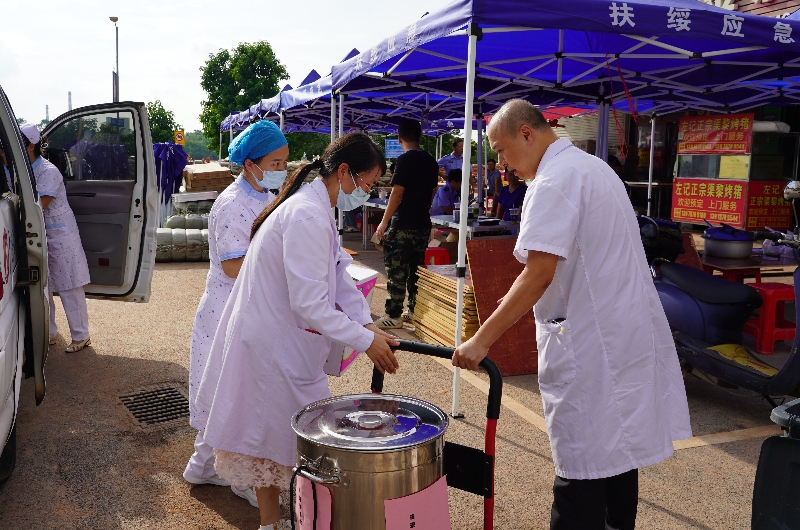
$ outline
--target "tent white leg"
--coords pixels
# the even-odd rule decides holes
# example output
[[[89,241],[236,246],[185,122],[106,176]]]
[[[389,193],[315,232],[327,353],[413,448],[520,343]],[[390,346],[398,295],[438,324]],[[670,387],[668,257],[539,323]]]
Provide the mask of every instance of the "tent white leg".
[[[476,183],[478,204],[483,212],[484,191],[485,179],[484,180],[483,149],[483,119],[479,116],[477,120],[477,155],[476,159],[477,163],[477,176]]]
[[[338,136],[341,137],[344,133],[343,129],[344,123],[344,96],[341,92],[339,95],[339,105],[338,128]]]
[[[656,116],[653,114],[651,121],[650,153],[649,159],[648,180],[647,205],[647,215],[650,216],[651,214],[652,189],[654,165],[655,134],[656,128]]]
[[[218,160],[221,160],[222,158],[222,147],[223,133],[224,132],[220,131],[219,144],[218,156]]]
[[[279,127],[282,132],[284,131],[285,127],[285,114],[283,110],[280,111],[279,120]]]
[[[474,111],[475,62],[476,62],[477,35],[469,35],[465,108],[464,149],[462,167],[461,197],[465,199],[461,204],[461,212],[459,222],[459,233],[457,267],[457,288],[456,327],[454,343],[457,348],[461,343],[463,324],[464,288],[466,261],[467,211],[471,162],[472,118]],[[453,379],[453,392],[451,416],[456,417],[464,416],[459,412],[460,404],[460,368],[455,368]]]
[[[336,111],[337,111],[336,106],[337,108],[336,102],[335,95],[332,91],[331,96],[331,100],[330,105],[331,105],[330,128],[331,142],[336,141],[336,120],[337,116]]]
[[[605,161],[608,159],[608,127],[609,107],[604,101],[598,108],[598,119],[596,139],[596,149],[595,156]]]

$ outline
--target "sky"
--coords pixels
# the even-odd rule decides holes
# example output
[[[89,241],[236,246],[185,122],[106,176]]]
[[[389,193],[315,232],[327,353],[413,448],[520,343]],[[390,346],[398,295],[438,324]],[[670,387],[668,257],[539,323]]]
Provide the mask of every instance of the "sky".
[[[49,105],[50,120],[68,110],[68,91],[72,92],[73,108],[112,101],[112,72],[115,66],[115,33],[109,16],[119,16],[119,60],[121,100],[149,102],[160,100],[187,132],[200,129],[199,116],[205,93],[200,86],[200,68],[211,53],[234,48],[238,43],[267,40],[291,76],[287,82],[296,87],[313,68],[324,76],[355,47],[363,51],[430,11],[435,11],[447,4],[449,0],[338,0],[334,2],[319,0],[268,1],[258,0],[103,0],[57,0],[2,0],[0,8],[0,85],[10,101],[16,117],[36,124],[45,118],[45,106]]]

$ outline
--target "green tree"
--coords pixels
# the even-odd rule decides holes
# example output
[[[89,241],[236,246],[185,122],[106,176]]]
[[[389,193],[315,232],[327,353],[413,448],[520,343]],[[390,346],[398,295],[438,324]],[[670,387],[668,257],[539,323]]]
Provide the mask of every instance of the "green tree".
[[[17,118],[18,125],[20,125],[20,126],[26,123],[26,120],[22,118]]]
[[[199,118],[203,126],[203,134],[210,140],[208,148],[215,152],[219,147],[219,128],[221,121],[229,115],[231,111],[243,110],[263,99],[271,97],[278,93],[280,81],[288,79],[288,71],[278,59],[268,42],[261,41],[254,43],[241,43],[232,50],[221,49],[217,54],[209,54],[209,58],[201,68],[201,86],[207,94],[207,99],[201,102],[202,110]],[[223,157],[227,151],[228,135],[223,135]]]
[[[185,134],[185,140],[186,144],[184,149],[193,159],[198,160],[208,157],[213,159],[217,159],[218,153],[210,151],[207,147],[209,141],[199,129],[190,133]]]
[[[45,119],[43,119],[37,126],[40,132],[41,131],[45,129],[50,122],[51,124],[51,120]]]
[[[159,99],[155,101],[147,103],[147,109],[152,138],[153,143],[157,143],[170,142],[174,141],[174,131],[183,129],[180,125],[176,123],[174,113],[165,109]]]
[[[322,155],[325,149],[330,142],[330,135],[321,133],[287,133],[286,136],[290,150],[289,160],[292,161],[300,160],[305,152],[308,160],[312,159],[314,155]]]

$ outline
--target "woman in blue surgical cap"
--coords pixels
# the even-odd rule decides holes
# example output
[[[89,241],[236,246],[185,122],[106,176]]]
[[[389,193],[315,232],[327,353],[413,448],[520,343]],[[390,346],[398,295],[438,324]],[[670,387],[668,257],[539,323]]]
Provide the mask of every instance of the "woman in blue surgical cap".
[[[269,191],[281,187],[285,179],[289,150],[285,136],[273,122],[261,121],[251,125],[232,141],[229,147],[229,160],[244,168],[237,180],[218,196],[209,214],[208,235],[210,266],[205,291],[201,299],[193,325],[190,353],[190,412],[193,419],[196,415],[195,397],[206,366],[206,359],[214,338],[222,311],[229,297],[249,246],[251,230],[254,220],[276,197]],[[204,430],[199,430],[195,443],[195,450],[182,476],[191,484],[210,484],[228,486],[227,482],[215,474],[213,448],[204,442]],[[240,489],[232,487],[233,492],[257,507],[255,494],[250,488]]]

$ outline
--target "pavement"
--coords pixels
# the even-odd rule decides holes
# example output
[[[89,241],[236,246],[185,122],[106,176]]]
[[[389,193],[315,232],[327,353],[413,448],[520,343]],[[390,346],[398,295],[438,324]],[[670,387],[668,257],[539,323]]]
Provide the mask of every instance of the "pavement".
[[[88,301],[93,346],[72,355],[62,353],[68,342],[63,336],[51,350],[46,366],[47,394],[42,406],[35,407],[32,379],[23,382],[17,432],[18,466],[9,480],[0,486],[0,528],[153,529],[258,529],[258,511],[224,487],[188,485],[181,475],[192,448],[195,433],[184,419],[159,428],[138,428],[119,401],[119,396],[141,389],[172,385],[188,393],[189,337],[194,314],[204,287],[207,263],[157,264],[150,304],[133,304],[96,300]],[[695,438],[684,444],[666,461],[640,471],[639,529],[740,529],[749,527],[753,483],[761,442],[777,428],[769,421],[770,406],[760,398],[744,391],[720,389],[689,375],[686,384]],[[548,528],[554,474],[548,436],[543,432],[542,407],[535,375],[505,378],[503,407],[498,425],[495,528],[506,530]],[[385,392],[420,397],[450,411],[452,373],[446,362],[401,351],[399,374],[386,377]],[[482,448],[486,400],[484,374],[463,372],[460,407],[466,418],[451,421],[446,440]],[[450,489],[450,509],[453,530],[482,529],[482,499]],[[346,246],[361,253],[353,259],[381,272],[372,303],[373,314],[381,315],[386,292],[381,253],[361,250],[361,234],[347,234]],[[342,377],[329,379],[333,395],[368,391],[372,366],[364,355]],[[788,347],[784,342],[766,362],[777,364],[786,358]],[[56,318],[61,331],[68,329],[59,303]],[[411,328],[397,331],[404,338],[414,338]]]

